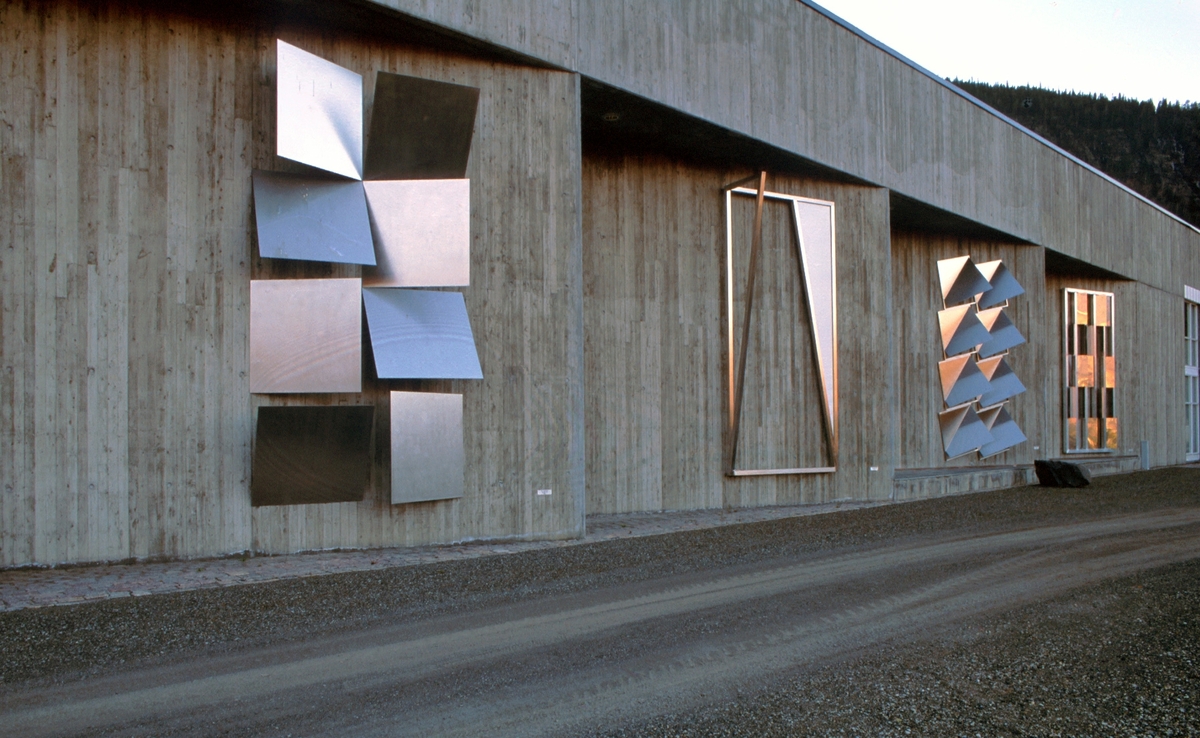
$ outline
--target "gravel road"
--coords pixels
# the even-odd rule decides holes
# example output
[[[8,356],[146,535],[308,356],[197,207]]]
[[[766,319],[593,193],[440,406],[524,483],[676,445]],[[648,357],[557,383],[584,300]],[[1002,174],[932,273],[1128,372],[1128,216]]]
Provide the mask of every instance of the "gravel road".
[[[1200,470],[1184,468],[1105,478],[1081,492],[1028,488],[786,520],[433,565],[11,613],[0,615],[0,734],[32,735],[1200,735],[1196,613],[1200,611]]]

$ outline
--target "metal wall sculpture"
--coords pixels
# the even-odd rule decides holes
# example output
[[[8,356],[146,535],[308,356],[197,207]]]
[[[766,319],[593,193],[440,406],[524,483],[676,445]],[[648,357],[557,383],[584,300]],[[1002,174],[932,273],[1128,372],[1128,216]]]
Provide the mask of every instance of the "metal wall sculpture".
[[[937,262],[943,305],[938,318],[945,359],[939,363],[939,378],[946,409],[938,414],[946,459],[952,459],[978,450],[980,457],[989,457],[1023,442],[1026,438],[1003,405],[1007,400],[1026,390],[1005,359],[1009,350],[1026,340],[1005,313],[1009,300],[1024,293],[1023,288],[999,260],[975,265],[968,255]]]
[[[836,472],[838,440],[836,279],[834,202],[765,191],[766,171],[755,177],[759,188],[753,189],[736,184],[725,188],[726,242],[726,305],[728,332],[730,445],[727,472],[730,476],[748,476]],[[783,201],[791,205],[793,231],[810,317],[813,344],[819,371],[826,440],[835,465],[820,467],[771,469],[738,469],[737,454],[754,292],[759,252],[762,247],[762,214],[765,200]],[[747,275],[746,308],[741,325],[741,354],[735,353],[736,318],[734,309],[735,261],[732,199],[734,195],[755,198],[756,202],[749,266]]]
[[[361,392],[362,380],[361,319],[364,303],[377,376],[381,379],[482,379],[482,372],[462,293],[412,289],[469,285],[470,183],[465,178],[479,94],[475,88],[378,71],[368,147],[364,150],[362,76],[284,42],[277,41],[277,155],[316,169],[307,174],[255,171],[252,178],[260,257],[363,265],[363,279],[255,280],[251,289],[250,388],[255,393]],[[362,431],[363,413],[354,416],[355,432],[341,430],[345,408],[260,408],[252,481],[252,504],[294,504],[362,498],[359,472],[318,450],[320,433],[329,431],[328,445],[360,461],[343,446],[360,441],[369,475],[370,440]],[[392,502],[461,498],[463,486],[462,395],[391,393]],[[421,465],[422,450],[437,447],[437,464]],[[341,486],[330,480],[333,470],[350,480]]]
[[[1065,352],[1064,431],[1065,453],[1116,451],[1118,447],[1118,423],[1115,403],[1116,373],[1113,337],[1113,293],[1066,289],[1064,293],[1064,348]]]

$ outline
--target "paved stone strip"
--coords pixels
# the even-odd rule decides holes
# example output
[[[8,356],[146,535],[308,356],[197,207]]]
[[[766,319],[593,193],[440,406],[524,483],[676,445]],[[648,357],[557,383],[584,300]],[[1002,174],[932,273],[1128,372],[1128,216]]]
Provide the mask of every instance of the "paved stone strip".
[[[345,550],[270,556],[254,556],[160,562],[109,563],[83,566],[8,569],[0,572],[0,612],[128,597],[203,589],[338,573],[409,566],[558,547],[803,516],[889,504],[846,501],[827,504],[588,516],[588,532],[584,538],[560,541],[532,541],[510,540],[468,541],[445,545],[389,549]]]

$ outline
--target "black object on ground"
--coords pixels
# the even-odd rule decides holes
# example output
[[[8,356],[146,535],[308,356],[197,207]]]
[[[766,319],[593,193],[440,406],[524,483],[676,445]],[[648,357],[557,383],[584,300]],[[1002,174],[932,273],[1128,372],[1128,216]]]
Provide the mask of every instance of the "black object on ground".
[[[1058,460],[1035,460],[1035,472],[1041,485],[1048,487],[1067,487],[1076,488],[1088,486],[1091,481],[1091,476],[1085,467],[1069,462]]]

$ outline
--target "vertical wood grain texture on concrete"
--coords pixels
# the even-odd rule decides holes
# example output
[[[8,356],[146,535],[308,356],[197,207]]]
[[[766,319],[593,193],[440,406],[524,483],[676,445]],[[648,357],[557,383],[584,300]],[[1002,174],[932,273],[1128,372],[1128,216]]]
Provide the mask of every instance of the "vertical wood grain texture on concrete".
[[[1049,327],[1045,293],[1044,250],[1035,246],[995,242],[960,236],[899,231],[892,233],[893,306],[896,323],[896,375],[898,403],[898,466],[903,469],[1027,464],[1045,455],[1032,449],[1036,445],[1046,448],[1039,440],[1046,419],[1043,410],[1048,399],[1048,365],[1056,360],[1055,344],[1046,342]],[[1000,259],[1027,291],[1010,301],[1006,314],[1026,338],[1026,343],[1009,350],[1007,361],[1027,391],[1008,401],[1006,407],[1029,441],[983,460],[973,453],[946,461],[937,413],[945,409],[937,364],[943,357],[937,313],[943,306],[936,261],[969,254],[976,263]]]
[[[490,11],[469,0],[372,0],[377,4],[494,43],[658,102],[1008,233],[1176,294],[1182,259],[1191,277],[1199,272],[1200,233],[1191,230],[805,5],[794,0],[693,0],[686,2],[609,3],[580,0],[515,0]]]
[[[841,463],[837,474],[730,478],[724,476],[729,361],[724,338],[724,208],[721,186],[749,173],[702,168],[651,155],[585,155],[583,171],[585,307],[589,513],[818,502],[832,499],[888,497],[891,485],[892,374],[889,368],[890,290],[888,203],[886,191],[785,176],[771,176],[769,189],[837,202]],[[787,214],[771,203],[768,208],[758,294],[760,320],[753,322],[744,424],[749,462],[814,461],[820,458],[820,396]],[[744,203],[738,203],[740,258],[747,259],[750,222]]]
[[[63,3],[6,4],[0,11],[0,144],[0,338],[3,358],[0,364],[0,565],[362,546],[400,545],[489,535],[566,536],[582,530],[582,406],[578,82],[573,74],[489,62],[337,31],[197,18],[136,6]],[[274,38],[279,36],[363,74],[370,92],[377,68],[478,86],[482,92],[469,173],[472,180],[472,286],[464,290],[485,373],[483,382],[380,383],[369,373],[361,396],[251,396],[246,381],[249,279],[359,275],[356,267],[259,261],[253,248],[251,169],[297,169],[274,156]],[[254,412],[258,404],[375,403],[378,411],[373,486],[363,503],[251,509],[248,493]],[[463,392],[466,407],[467,495],[460,501],[407,506],[388,505],[387,390],[403,387]],[[553,488],[553,497],[535,497],[537,488]]]

